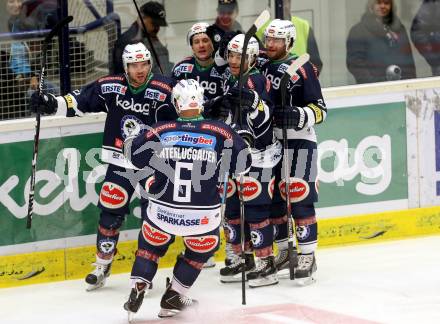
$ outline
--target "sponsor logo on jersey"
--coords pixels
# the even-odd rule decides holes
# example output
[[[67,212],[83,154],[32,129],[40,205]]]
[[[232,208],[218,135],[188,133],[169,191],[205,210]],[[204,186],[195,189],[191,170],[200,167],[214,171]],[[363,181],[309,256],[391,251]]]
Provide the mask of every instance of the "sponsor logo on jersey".
[[[196,79],[203,88],[206,91],[211,94],[216,94],[217,90],[217,83],[213,81],[214,82],[210,82],[207,80],[201,80],[199,75],[198,77],[197,75]]]
[[[212,68],[210,72],[210,77],[221,78],[222,78],[222,75],[220,75],[216,68]]]
[[[120,76],[106,76],[108,77],[104,77],[99,79],[98,80],[99,83],[109,81],[124,81],[124,77]]]
[[[151,176],[146,180],[145,187],[146,192],[148,193],[150,188],[153,184],[155,181],[155,177],[153,176],[155,175]]]
[[[271,199],[273,198],[273,196],[275,185],[275,177],[272,177],[268,185],[268,193]]]
[[[115,245],[116,245],[114,240],[107,239],[101,240],[98,243],[98,250],[104,254],[113,254],[114,248],[115,250]]]
[[[194,69],[194,65],[192,64],[186,63],[182,63],[184,64],[181,64],[174,69],[174,74],[177,76],[184,73],[192,73],[193,69]]]
[[[149,104],[147,103],[141,104],[143,103],[136,103],[134,102],[134,98],[131,98],[131,100],[121,100],[119,99],[119,95],[117,95],[116,98],[116,106],[120,107],[125,110],[128,110],[148,116],[149,114]]]
[[[125,95],[125,94],[127,90],[127,86],[115,83],[107,83],[101,85],[101,92],[104,94],[111,93],[115,93],[123,95]]]
[[[118,148],[122,148],[123,146],[123,142],[124,144],[123,140],[119,139],[120,138],[115,138],[115,142],[114,146]]]
[[[152,82],[151,80],[151,85],[160,87],[161,88],[171,93],[172,92],[172,88],[167,84],[163,82],[155,80],[153,80]]]
[[[129,136],[136,136],[140,134],[140,133],[144,131],[144,125],[142,121],[138,118],[136,116],[130,115],[125,115],[121,120],[120,124],[122,137],[125,139]]]
[[[213,250],[217,247],[218,241],[218,236],[214,235],[206,235],[208,236],[198,237],[184,237],[184,242],[187,247],[191,250],[198,253],[205,253],[209,252]]]
[[[250,232],[252,244],[254,247],[258,247],[262,245],[264,241],[264,239],[263,235],[261,231],[257,229],[253,229],[255,230],[251,230]]]
[[[149,139],[153,137],[154,136],[158,136],[158,134],[162,131],[167,129],[171,129],[176,128],[176,123],[166,123],[166,124],[158,126],[151,130],[146,133],[146,138]]]
[[[223,128],[210,124],[202,124],[201,127],[201,129],[205,130],[209,130],[217,133],[221,135],[227,139],[231,139],[232,138],[232,134]]]
[[[283,63],[279,65],[277,71],[283,74],[286,72],[289,66],[288,64],[284,63]]]
[[[303,200],[309,195],[310,189],[309,184],[304,180],[299,178],[295,178],[291,177],[290,180],[289,190],[290,196],[290,202],[292,203],[299,202]],[[285,201],[286,199],[285,188],[285,181],[281,180],[279,184],[279,188],[281,196]]]
[[[226,196],[228,198],[232,197],[236,191],[236,186],[235,181],[229,178],[227,183],[227,187]],[[221,197],[222,197],[224,193],[223,184],[222,182],[219,187],[219,193]]]
[[[147,88],[145,92],[144,98],[155,100],[162,102],[166,100],[167,96],[168,95],[158,90],[153,89],[149,89]]]
[[[315,123],[317,124],[322,122],[323,120],[323,116],[322,111],[319,107],[314,104],[310,104],[306,107],[309,107],[313,111],[315,118]]]
[[[157,214],[156,218],[160,221],[176,226],[191,227],[203,225],[202,223],[201,225],[201,219],[198,218],[192,219],[185,218],[185,215],[175,213],[161,207],[157,207]]]
[[[178,131],[173,132],[169,132],[165,133],[160,136],[161,143],[166,146],[187,146],[203,148],[214,149],[216,142],[216,137],[210,135],[198,133]]]
[[[247,83],[248,88],[254,90],[255,90],[255,85],[252,79],[250,78],[248,78]]]
[[[145,221],[144,221],[142,225],[142,234],[145,240],[149,243],[155,246],[159,246],[164,245],[170,241],[172,236],[171,235],[156,228],[155,228]]]
[[[105,182],[101,188],[100,197],[100,201],[101,205],[107,208],[112,209],[117,209],[122,207],[126,204],[128,199],[128,195],[125,189],[118,185],[110,182]]]
[[[242,186],[243,193],[243,197],[244,201],[249,201],[254,199],[259,196],[259,195],[262,191],[262,186],[260,182],[254,178],[250,177],[244,177],[244,183]]]

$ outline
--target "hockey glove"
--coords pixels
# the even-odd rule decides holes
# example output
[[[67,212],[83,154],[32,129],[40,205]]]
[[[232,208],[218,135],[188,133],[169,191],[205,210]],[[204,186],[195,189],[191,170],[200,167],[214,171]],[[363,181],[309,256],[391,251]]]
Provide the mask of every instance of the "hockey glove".
[[[43,92],[40,95],[39,91],[35,91],[31,96],[29,106],[31,111],[35,112],[36,113],[51,114],[55,113],[58,107],[58,103],[55,96],[54,95],[49,93]]]
[[[206,118],[214,119],[225,120],[229,117],[231,110],[230,104],[226,97],[224,96],[219,96],[212,99],[208,100],[203,104],[204,108],[203,115]]]
[[[241,104],[243,111],[247,113],[255,111],[258,108],[263,106],[259,96],[256,91],[245,88],[243,88],[241,95]],[[238,107],[240,103],[239,96],[239,88],[230,88],[227,94],[229,100],[234,106]]]
[[[240,126],[236,124],[232,124],[231,127],[244,141],[248,146],[250,148],[254,147],[255,142],[255,138],[254,135],[251,130],[246,127],[240,127]]]
[[[277,107],[274,111],[274,119],[276,127],[280,128],[293,129],[296,131],[300,131],[306,126],[308,121],[308,117],[306,113],[303,108],[294,106],[285,106],[283,107]]]

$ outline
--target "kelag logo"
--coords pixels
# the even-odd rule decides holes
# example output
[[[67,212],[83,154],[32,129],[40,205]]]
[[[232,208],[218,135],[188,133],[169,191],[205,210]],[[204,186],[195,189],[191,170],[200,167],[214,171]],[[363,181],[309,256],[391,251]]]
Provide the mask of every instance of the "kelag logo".
[[[177,131],[175,132],[168,132],[161,135],[161,142],[166,146],[187,146],[203,148],[214,149],[216,142],[216,137],[210,135],[198,133]]]

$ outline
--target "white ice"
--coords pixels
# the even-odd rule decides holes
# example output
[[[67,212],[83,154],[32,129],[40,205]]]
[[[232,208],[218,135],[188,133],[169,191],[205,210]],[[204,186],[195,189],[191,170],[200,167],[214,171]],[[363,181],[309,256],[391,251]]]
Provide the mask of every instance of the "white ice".
[[[199,311],[169,320],[161,320],[157,317],[161,296],[165,288],[165,276],[172,276],[172,269],[164,269],[159,271],[154,281],[154,288],[145,300],[135,318],[134,323],[271,323],[369,323],[373,322],[388,323],[440,323],[440,236],[355,246],[321,249],[317,252],[318,270],[315,284],[307,287],[298,287],[295,282],[285,279],[275,286],[254,289],[246,288],[247,305],[241,306],[241,284],[220,284],[218,276],[219,262],[214,269],[204,270],[191,291],[191,297],[198,299],[200,303]],[[59,324],[78,323],[99,323],[106,324],[127,323],[127,315],[122,306],[128,296],[129,291],[128,280],[129,274],[111,275],[104,288],[93,292],[85,292],[85,283],[81,280],[36,285],[0,290],[0,323],[55,323]]]

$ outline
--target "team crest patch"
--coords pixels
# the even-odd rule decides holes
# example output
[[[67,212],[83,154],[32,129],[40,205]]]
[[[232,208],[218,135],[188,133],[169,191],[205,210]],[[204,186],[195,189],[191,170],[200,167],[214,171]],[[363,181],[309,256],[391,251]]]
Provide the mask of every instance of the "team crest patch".
[[[254,247],[258,247],[262,245],[264,241],[263,235],[261,231],[259,230],[251,230],[250,235],[251,233],[251,238],[252,244]]]
[[[296,226],[296,234],[298,239],[302,241],[306,240],[310,235],[310,230],[309,226]]]
[[[105,239],[107,240],[102,240],[98,242],[98,245],[99,251],[103,253],[104,254],[112,254],[115,248],[115,241],[113,240]]]
[[[122,118],[120,123],[121,129],[121,134],[124,139],[125,139],[130,136],[136,136],[143,132],[144,130],[144,126],[145,126],[141,120],[135,116],[131,115],[127,115]]]
[[[212,70],[211,68],[210,76],[213,77],[218,78],[222,78],[222,77],[214,67]]]
[[[224,224],[225,236],[227,235],[227,242],[234,242],[234,241],[237,237],[237,233],[233,226],[226,224],[225,226]]]

